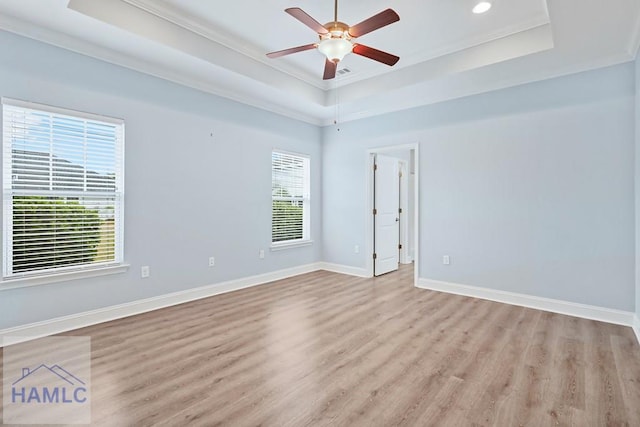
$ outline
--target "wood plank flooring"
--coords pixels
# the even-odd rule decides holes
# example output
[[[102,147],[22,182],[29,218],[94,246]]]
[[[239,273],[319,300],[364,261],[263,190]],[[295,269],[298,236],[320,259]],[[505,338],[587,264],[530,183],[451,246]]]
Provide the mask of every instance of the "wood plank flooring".
[[[640,426],[640,348],[630,328],[465,297],[413,288],[411,267],[405,267],[398,272],[373,279],[362,279],[326,272],[317,272],[66,333],[92,337],[92,419],[94,425],[242,426]]]

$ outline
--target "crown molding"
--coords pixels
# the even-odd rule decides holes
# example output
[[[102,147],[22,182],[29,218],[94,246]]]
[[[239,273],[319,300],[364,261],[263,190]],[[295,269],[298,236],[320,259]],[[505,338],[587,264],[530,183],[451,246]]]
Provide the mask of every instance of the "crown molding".
[[[303,81],[321,90],[326,90],[330,88],[329,84],[318,79],[318,77],[302,71],[283,62],[273,61],[268,60],[264,52],[255,48],[251,45],[247,43],[239,43],[225,33],[214,28],[199,21],[193,17],[180,12],[169,5],[148,0],[122,0],[122,1],[201,36],[209,40],[217,43],[290,76]]]
[[[407,58],[406,64],[401,67],[402,68],[438,59],[483,45],[514,36],[545,27],[551,35],[550,22],[548,16],[539,16],[522,23],[512,25],[488,34],[457,41],[443,46],[436,50],[415,54]],[[524,54],[529,54],[529,51]]]
[[[253,48],[249,43],[239,43],[224,32],[198,21],[197,19],[176,9],[166,3],[149,0],[121,0],[129,4],[199,35],[224,46],[250,58],[323,90],[333,92],[337,88],[388,73],[385,69],[371,69],[367,71],[341,76],[332,82],[319,81],[317,77],[285,63],[276,61],[268,61],[263,51]],[[491,33],[454,42],[432,50],[421,52],[404,58],[393,68],[396,70],[436,59],[500,39],[511,36],[550,24],[548,12],[546,12],[530,19],[530,20],[503,28]]]
[[[487,76],[486,69],[494,67],[490,63],[475,65],[466,71],[458,66],[449,66],[444,63],[455,58],[456,52],[414,65],[416,69],[406,66],[400,71],[360,81],[351,81],[346,76],[331,83],[338,89],[325,90],[280,71],[264,59],[255,63],[254,58],[225,45],[224,35],[213,33],[203,35],[159,15],[164,13],[159,6],[153,13],[140,6],[153,4],[150,0],[117,0],[108,4],[117,5],[108,10],[112,14],[128,10],[139,13],[142,24],[146,16],[156,25],[161,38],[164,25],[172,31],[176,31],[183,45],[193,39],[202,46],[184,54],[212,66],[211,78],[205,73],[180,72],[168,63],[163,65],[64,34],[64,29],[56,30],[48,29],[14,17],[0,14],[0,29],[53,45],[90,57],[114,64],[296,120],[319,126],[332,125],[333,111],[338,110],[341,123],[427,105],[611,65],[631,60],[635,55],[630,53],[640,42],[640,19],[636,20],[637,24],[628,48],[621,46],[620,51],[610,56],[556,68],[517,67],[515,72]],[[550,38],[549,25],[535,26],[546,19],[541,15],[528,23],[533,29],[505,35],[525,26],[515,27],[492,34],[494,40],[482,42],[481,37],[475,40],[479,45],[469,49],[484,51],[496,42],[498,46],[517,45],[516,41],[526,36],[536,50],[545,46],[534,46],[541,37]],[[217,65],[206,52],[209,43],[236,60],[234,67],[239,71]],[[240,92],[233,89],[233,85],[220,83],[216,76],[225,76],[242,87]],[[143,31],[142,39],[161,44],[163,40],[154,40],[154,33],[147,37]],[[261,71],[270,71],[266,77],[250,77]],[[383,104],[375,101],[383,96],[388,101]],[[180,52],[180,45],[166,48]],[[452,44],[448,49],[454,51],[460,47]],[[365,74],[356,70],[357,77],[363,78]],[[442,63],[450,70],[443,74]],[[340,107],[335,107],[335,99],[339,99]],[[518,51],[513,49],[514,58],[518,58]],[[223,43],[211,39],[220,37]],[[241,72],[245,68],[250,69],[249,73]],[[407,96],[409,91],[417,96]],[[79,1],[71,0],[70,5]]]
[[[264,102],[249,97],[243,96],[228,88],[198,79],[189,77],[182,73],[176,73],[168,69],[94,44],[43,28],[10,16],[0,14],[0,29],[80,54],[150,75],[211,94],[317,126],[333,126],[333,117],[317,116],[303,113],[298,110],[286,108],[274,103]],[[339,121],[343,123],[363,119],[395,111],[399,111],[510,87],[533,82],[631,61],[631,56],[627,52],[565,68],[533,77],[521,75],[511,79],[484,85],[482,89],[456,94],[427,101],[423,100],[397,103],[385,109],[375,109],[341,114]]]
[[[447,91],[446,96],[441,96],[429,99],[423,97],[413,98],[393,104],[389,102],[387,111],[376,109],[359,111],[351,113],[339,112],[339,123],[344,123],[374,117],[382,114],[403,111],[476,95],[556,78],[630,62],[632,60],[626,52],[611,55],[606,57],[545,71],[533,71],[529,74],[516,73],[510,74],[511,78],[504,78],[491,81],[486,79],[479,80],[473,89],[464,88],[457,92]],[[461,87],[468,79],[465,73],[459,73],[449,79],[446,84]],[[333,117],[321,120],[321,127],[327,127],[335,125]],[[442,85],[446,83],[437,81],[430,83]],[[422,91],[421,87],[414,87],[414,91]],[[423,82],[428,91],[428,82]]]
[[[298,110],[285,108],[277,104],[266,102],[250,97],[241,95],[227,87],[187,76],[183,73],[177,73],[165,67],[159,66],[119,52],[96,45],[85,40],[78,39],[61,33],[40,27],[16,18],[0,14],[0,29],[28,38],[58,47],[76,53],[136,71],[237,102],[284,116],[296,120],[318,126],[322,124],[322,120],[318,117],[302,113]]]
[[[445,59],[446,56],[452,55],[503,39],[514,36],[544,27],[548,28],[549,34],[551,34],[549,17],[540,16],[526,22],[510,26],[489,34],[458,41],[445,45],[435,50],[416,53],[407,57],[402,57],[400,61],[394,67],[395,71],[431,61]],[[386,73],[385,69],[371,70],[363,72],[359,71],[354,73],[343,75],[338,79],[336,86],[340,88],[382,75]],[[346,68],[351,68],[347,64]]]

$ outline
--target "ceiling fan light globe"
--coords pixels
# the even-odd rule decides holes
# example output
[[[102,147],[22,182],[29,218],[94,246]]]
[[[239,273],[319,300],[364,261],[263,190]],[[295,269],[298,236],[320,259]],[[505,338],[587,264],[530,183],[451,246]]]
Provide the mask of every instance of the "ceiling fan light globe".
[[[321,41],[318,46],[318,50],[325,55],[327,59],[335,62],[340,61],[349,53],[353,50],[353,45],[350,41],[343,38],[330,38]]]

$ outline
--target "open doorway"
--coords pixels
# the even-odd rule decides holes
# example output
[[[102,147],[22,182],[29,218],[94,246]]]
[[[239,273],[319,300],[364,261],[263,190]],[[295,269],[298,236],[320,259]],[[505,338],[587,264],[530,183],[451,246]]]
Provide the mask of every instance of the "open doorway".
[[[418,238],[419,234],[418,171],[418,144],[371,149],[367,153],[368,170],[367,175],[367,234],[367,269],[372,276],[376,276],[397,270],[400,264],[415,264],[414,273],[414,282],[419,277],[418,266],[419,243]]]

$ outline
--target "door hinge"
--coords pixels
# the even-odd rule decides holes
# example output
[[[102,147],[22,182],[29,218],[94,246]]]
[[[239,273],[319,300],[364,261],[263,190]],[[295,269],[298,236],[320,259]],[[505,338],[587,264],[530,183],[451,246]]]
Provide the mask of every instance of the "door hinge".
[[[398,247],[398,249],[402,249],[402,244],[399,244]]]
[[[374,208],[373,211],[373,215],[377,215],[377,209]]]
[[[374,171],[376,171],[378,167],[377,168],[377,164],[374,163],[373,168]]]
[[[403,175],[402,172],[399,172],[399,176],[401,179]]]
[[[377,254],[375,253],[373,253],[373,258],[374,260],[377,259]]]
[[[399,208],[399,212],[401,215],[402,211],[402,208]]]

